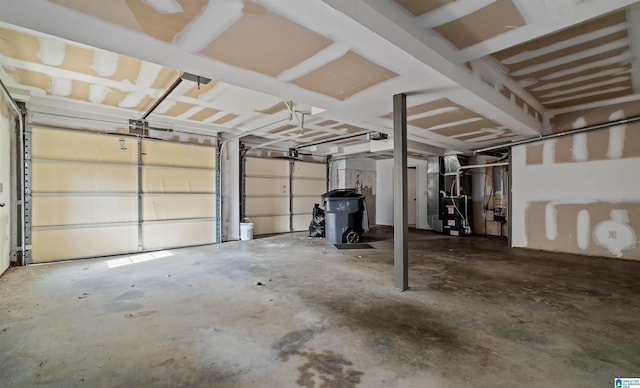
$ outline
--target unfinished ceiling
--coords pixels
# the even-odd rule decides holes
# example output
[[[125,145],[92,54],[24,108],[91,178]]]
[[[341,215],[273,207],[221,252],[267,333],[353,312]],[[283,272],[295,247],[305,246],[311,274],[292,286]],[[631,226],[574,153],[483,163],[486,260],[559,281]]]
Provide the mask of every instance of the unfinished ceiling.
[[[376,130],[392,134],[391,95],[407,92],[409,141],[416,156],[468,151],[475,148],[552,131],[550,121],[556,113],[584,109],[585,104],[605,104],[612,99],[634,100],[637,96],[638,6],[631,0],[584,1],[516,0],[357,0],[350,1],[242,0],[24,0],[19,2],[0,0],[0,76],[19,99],[28,100],[34,111],[80,117],[121,118],[123,129],[128,119],[140,117],[184,71],[213,79],[208,85],[185,81],[149,117],[150,122],[195,133],[236,135],[255,128],[264,127],[251,138],[273,148],[306,147],[315,154],[389,156],[390,142],[370,142],[366,136],[350,137]],[[57,125],[70,125],[59,115]]]

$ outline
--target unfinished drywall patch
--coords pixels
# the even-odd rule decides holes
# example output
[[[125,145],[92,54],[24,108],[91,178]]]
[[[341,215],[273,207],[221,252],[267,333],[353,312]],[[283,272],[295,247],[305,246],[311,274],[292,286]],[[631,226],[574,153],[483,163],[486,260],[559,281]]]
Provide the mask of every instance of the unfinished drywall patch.
[[[623,103],[599,107],[595,109],[586,109],[557,115],[551,118],[550,122],[554,132],[561,132],[569,130],[573,128],[575,122],[581,118],[590,125],[604,124],[612,120],[616,120],[624,118],[628,118],[640,115],[640,104],[636,101]]]
[[[315,125],[323,127],[332,126],[336,124],[338,124],[338,122],[333,120],[325,120],[316,124]]]
[[[543,145],[539,144],[532,144],[526,146],[526,165],[537,165],[542,164],[543,160]]]
[[[333,61],[303,77],[292,82],[305,89],[309,90],[341,100],[345,100],[358,93],[385,81],[392,79],[399,75],[383,67],[376,64],[350,50],[342,57]]]
[[[511,0],[498,0],[485,7],[475,12],[440,26],[433,29],[458,48],[462,49],[484,41],[511,30],[515,27],[519,27],[525,25],[525,21],[517,8]]]
[[[239,117],[239,115],[229,113],[211,122],[214,124],[220,125],[225,124]]]
[[[203,50],[202,54],[229,64],[275,77],[284,71],[293,67],[334,43],[322,36],[250,1],[245,1],[242,17]]]
[[[594,229],[594,241],[601,247],[606,249],[612,254],[617,257],[623,256],[623,251],[635,248],[637,240],[635,230],[629,224],[629,210],[625,209],[615,209],[610,211],[610,219],[598,223]]]
[[[166,9],[160,9],[149,1],[133,0],[126,0],[127,5],[140,26],[147,34],[155,38],[169,43],[173,41],[178,34],[184,30],[191,21],[201,13],[208,2],[207,0],[177,0],[177,6],[170,11]]]
[[[265,109],[260,110],[256,110],[256,112],[271,115],[288,110],[287,104],[283,101],[281,101],[270,107]]]
[[[502,51],[493,55],[508,69],[512,78],[519,81],[526,80],[526,90],[547,108],[553,109],[610,99],[631,94],[631,68],[629,64],[631,54],[625,12],[616,12],[576,26]]]
[[[10,58],[20,59],[28,62],[41,64],[42,62],[38,54],[40,49],[40,41],[37,36],[16,31],[8,28],[0,27],[0,36],[4,37],[0,41],[0,52],[1,54]]]
[[[268,132],[272,134],[276,134],[293,129],[298,127],[296,125],[292,125],[288,124],[273,129],[268,131]]]
[[[621,258],[640,259],[640,253],[637,244],[637,235],[635,231],[640,229],[640,203],[608,203],[596,202],[588,204],[568,204],[534,203],[527,209],[527,219],[526,226],[529,239],[529,248]],[[557,238],[551,239],[543,233],[543,224],[546,230],[551,224],[557,233]],[[543,206],[547,208],[551,205],[558,212],[550,219],[548,214],[540,211]]]
[[[42,73],[34,71],[29,71],[15,68],[17,69],[6,69],[7,74],[13,79],[14,83],[20,84],[28,87],[37,89],[36,94],[49,94],[53,81],[51,77]]]
[[[414,126],[424,129],[429,129],[429,128],[449,123],[472,119],[481,119],[480,116],[462,107],[453,105],[453,110],[434,115],[430,115],[409,121],[408,124]]]
[[[563,46],[559,47],[557,46],[565,42],[570,42],[587,33],[602,30],[626,23],[626,17],[624,12],[617,12],[605,16],[547,36],[513,47],[504,50],[492,55],[510,68],[511,65],[534,56],[541,50],[554,51],[567,48]]]
[[[640,156],[640,146],[637,142],[640,138],[637,133],[640,128],[640,124],[636,124],[616,126],[606,129],[584,133],[569,137],[559,138],[555,140],[555,154],[554,159],[555,163],[567,163],[628,158],[635,158]]]
[[[513,165],[513,246],[581,254],[631,259],[640,259],[640,249],[637,245],[637,234],[640,229],[640,182],[633,178],[640,167],[640,157],[620,157],[621,141],[626,147],[629,136],[621,137],[619,127],[612,132],[608,129],[543,142],[543,164],[531,163],[530,154],[533,145],[516,146],[512,149]],[[612,138],[614,151],[609,153],[609,142],[604,141]]]
[[[480,119],[472,119],[473,121],[458,125],[437,129],[431,131],[443,136],[452,137],[466,134],[471,133],[482,130],[489,129],[494,129],[500,125],[488,119],[478,118]]]

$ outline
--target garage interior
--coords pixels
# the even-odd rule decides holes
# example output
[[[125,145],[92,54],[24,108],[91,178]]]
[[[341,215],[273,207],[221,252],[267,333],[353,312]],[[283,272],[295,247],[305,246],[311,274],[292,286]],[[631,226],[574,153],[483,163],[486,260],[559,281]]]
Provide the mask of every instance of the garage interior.
[[[0,375],[5,386],[194,386],[411,387],[607,386],[617,378],[640,376],[640,297],[640,183],[636,178],[640,165],[640,2],[628,0],[333,0],[313,1],[279,0],[0,0]],[[352,188],[365,200],[369,231],[356,238],[362,245],[336,244],[308,235],[314,204],[324,205],[323,193]]]

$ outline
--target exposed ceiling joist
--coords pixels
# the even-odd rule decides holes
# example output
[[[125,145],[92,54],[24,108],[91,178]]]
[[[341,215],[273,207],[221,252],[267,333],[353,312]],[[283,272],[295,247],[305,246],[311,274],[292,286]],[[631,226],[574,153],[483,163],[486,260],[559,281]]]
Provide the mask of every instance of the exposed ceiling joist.
[[[631,51],[637,55],[632,58],[631,64],[632,68],[631,74],[634,93],[640,93],[640,4],[636,4],[628,9],[627,14],[629,38]]]
[[[325,2],[395,45],[416,58],[429,67],[461,86],[460,90],[449,94],[451,96],[455,95],[456,102],[466,106],[472,106],[481,114],[490,119],[500,122],[510,128],[515,132],[525,135],[533,135],[542,133],[542,123],[538,121],[513,104],[493,88],[471,73],[466,67],[454,64],[431,47],[427,46],[422,40],[391,20],[377,7],[382,3],[371,4],[362,0],[355,0],[347,2],[339,0],[325,0]]]
[[[527,21],[526,25],[464,49],[458,53],[458,63],[465,63],[523,43],[584,22],[604,14],[614,12],[637,2],[637,0],[576,1],[540,0],[542,1],[514,0]]]

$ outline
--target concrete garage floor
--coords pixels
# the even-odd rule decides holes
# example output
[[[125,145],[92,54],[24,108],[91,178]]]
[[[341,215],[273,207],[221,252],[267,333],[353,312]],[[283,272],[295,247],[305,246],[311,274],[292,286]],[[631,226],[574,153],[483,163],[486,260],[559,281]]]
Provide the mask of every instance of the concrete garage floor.
[[[370,236],[374,250],[338,250],[321,239],[311,239],[300,233],[157,253],[153,256],[97,259],[11,269],[0,280],[0,386],[21,387],[42,385],[107,387],[132,386],[201,387],[514,387],[519,386],[612,387],[614,377],[640,377],[640,263],[507,249],[504,241],[481,238],[452,238],[429,232],[411,232],[410,246],[412,290],[402,293],[392,290],[392,244],[390,228],[376,228]]]

